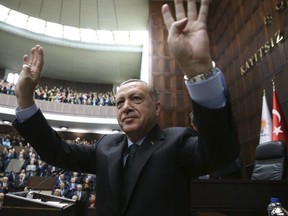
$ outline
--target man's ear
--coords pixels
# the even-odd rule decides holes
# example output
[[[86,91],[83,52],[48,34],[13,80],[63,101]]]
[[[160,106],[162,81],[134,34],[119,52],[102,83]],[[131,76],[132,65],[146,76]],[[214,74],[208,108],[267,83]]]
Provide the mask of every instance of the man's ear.
[[[158,100],[155,104],[155,116],[158,117],[160,116],[161,106],[160,100],[159,102]]]

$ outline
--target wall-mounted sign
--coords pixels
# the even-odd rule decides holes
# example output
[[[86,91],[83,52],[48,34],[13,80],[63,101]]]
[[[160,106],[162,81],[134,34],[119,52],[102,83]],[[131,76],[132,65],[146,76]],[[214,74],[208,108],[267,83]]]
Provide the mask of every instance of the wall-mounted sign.
[[[240,68],[241,74],[242,76],[246,74],[249,70],[250,69],[258,62],[268,53],[272,51],[272,49],[282,41],[283,41],[284,38],[280,30],[278,30],[273,37],[272,37],[253,54]]]
[[[288,38],[283,36],[280,30],[278,30],[274,35],[273,37],[272,37],[255,52],[240,68],[241,74],[243,76],[258,62],[267,54],[272,51],[274,47],[278,45],[282,40],[283,42],[286,38]],[[288,6],[288,0],[276,0],[275,8],[274,11],[281,12]],[[269,11],[264,17],[264,25],[268,26],[272,23],[272,19],[273,17]]]

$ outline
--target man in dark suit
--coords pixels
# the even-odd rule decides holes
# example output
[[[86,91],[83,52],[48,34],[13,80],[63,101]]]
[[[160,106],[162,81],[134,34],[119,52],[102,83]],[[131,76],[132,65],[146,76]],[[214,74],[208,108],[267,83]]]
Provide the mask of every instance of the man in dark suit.
[[[85,202],[88,201],[88,197],[86,192],[82,190],[84,189],[83,188],[82,184],[77,184],[77,189],[74,193],[74,195],[78,196],[77,197],[77,201],[78,200]]]
[[[130,80],[121,84],[116,96],[117,118],[118,122],[125,134],[115,134],[105,135],[93,145],[86,145],[68,144],[51,128],[33,99],[33,92],[39,80],[44,60],[43,48],[38,45],[31,49],[30,57],[26,54],[23,58],[23,68],[16,86],[16,93],[18,105],[16,112],[17,120],[12,124],[20,133],[35,149],[42,159],[48,163],[61,168],[80,172],[96,174],[97,197],[96,212],[97,216],[160,216],[189,216],[190,178],[211,172],[238,157],[237,131],[234,126],[222,72],[218,69],[212,67],[212,61],[209,50],[209,42],[206,27],[209,0],[202,0],[200,11],[197,17],[196,1],[188,1],[188,10],[186,19],[184,7],[181,0],[175,0],[176,16],[176,22],[173,18],[168,5],[163,5],[162,10],[165,23],[169,31],[168,38],[168,43],[171,53],[178,63],[188,79],[185,83],[192,99],[193,108],[198,124],[198,139],[194,137],[191,128],[173,128],[161,129],[157,123],[161,108],[155,89],[148,84],[140,80]],[[125,167],[127,163],[131,165],[129,170],[130,176],[126,177]],[[130,163],[133,154],[134,160],[133,164]],[[131,146],[135,148],[130,152]]]

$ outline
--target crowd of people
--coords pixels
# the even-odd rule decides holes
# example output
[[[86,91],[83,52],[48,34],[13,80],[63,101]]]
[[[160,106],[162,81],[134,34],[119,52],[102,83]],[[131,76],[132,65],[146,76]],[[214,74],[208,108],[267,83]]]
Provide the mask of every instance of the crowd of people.
[[[54,179],[54,184],[52,189],[51,187],[51,194],[53,195],[86,202],[89,207],[95,207],[96,197],[96,176],[90,174],[73,172],[68,170],[63,170],[45,163],[28,143],[25,147],[20,147],[16,148],[12,146],[8,147],[2,147],[3,150],[0,153],[0,164],[1,162],[0,171],[1,174],[0,179],[0,206],[3,201],[3,197],[8,193],[20,192],[32,190],[38,190],[37,186],[34,188],[30,188],[28,183],[30,178],[35,176],[46,177]],[[20,163],[22,167],[19,172],[13,171],[7,168],[12,159],[16,159]],[[83,144],[87,144],[85,140]],[[83,143],[78,141],[80,145]]]
[[[0,146],[2,146],[0,153],[0,206],[1,206],[6,193],[10,193],[30,190],[28,183],[30,176],[36,176],[47,177],[51,176],[56,179],[51,194],[75,200],[87,201],[89,207],[95,207],[96,198],[95,175],[79,173],[60,169],[49,165],[42,161],[38,155],[28,143],[17,133],[0,133]],[[97,106],[115,106],[115,96],[113,92],[100,93],[96,92],[81,93],[69,88],[57,87],[55,86],[52,88],[37,86],[34,93],[35,99],[43,100],[47,101],[64,103],[90,105]],[[4,94],[15,95],[15,85],[0,79],[0,93]],[[18,172],[4,172],[12,159],[18,159],[23,162],[22,169]],[[87,144],[95,143],[95,139],[90,141],[84,139],[82,140],[66,140],[70,143]],[[21,147],[20,151],[16,152],[15,147]]]
[[[3,151],[0,152],[0,206],[3,201],[3,198],[6,193],[10,193],[31,190],[28,186],[28,181],[31,176],[37,176],[46,177],[51,176],[56,179],[52,192],[53,195],[78,200],[87,201],[89,207],[95,207],[96,198],[95,189],[96,191],[95,184],[96,175],[82,174],[65,170],[65,171],[49,165],[42,161],[30,145],[17,133],[0,133],[0,146],[3,146]],[[115,106],[115,96],[113,92],[99,93],[95,92],[81,93],[69,88],[58,87],[48,88],[48,86],[43,87],[38,85],[34,93],[35,99],[43,100],[47,101],[64,103],[90,105],[97,106]],[[4,94],[15,95],[15,85],[0,79],[0,93]],[[12,159],[18,159],[23,162],[22,169],[18,172],[4,172]],[[70,143],[89,144],[96,141],[90,141],[83,139],[85,140],[66,140]],[[18,153],[14,149],[18,146],[22,148]]]
[[[47,101],[64,103],[77,104],[89,105],[98,106],[115,106],[115,94],[111,91],[105,93],[95,92],[78,92],[77,90],[73,90],[69,87],[65,88],[61,86],[59,87],[54,86],[53,88],[48,88],[48,86],[43,87],[38,85],[34,91],[34,95],[35,99],[43,100]],[[15,84],[6,82],[4,80],[0,80],[0,93],[15,95]]]
[[[27,145],[27,141],[17,133],[12,132],[6,133],[1,133],[0,131],[0,146],[3,146],[8,148],[12,146],[14,147],[16,146],[25,147]]]

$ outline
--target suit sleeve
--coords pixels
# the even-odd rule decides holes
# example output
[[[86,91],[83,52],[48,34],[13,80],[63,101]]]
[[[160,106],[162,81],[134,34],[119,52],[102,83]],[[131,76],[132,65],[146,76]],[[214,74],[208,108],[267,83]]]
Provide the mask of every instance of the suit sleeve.
[[[23,138],[24,137],[46,163],[53,165],[60,168],[81,172],[91,173],[95,173],[96,157],[96,145],[87,145],[71,144],[64,141],[57,132],[52,129],[45,118],[39,109],[34,115],[25,121],[20,124],[17,119],[13,122],[13,125]]]
[[[196,140],[188,134],[185,139],[184,146],[182,151],[183,165],[190,175],[202,175],[210,173],[222,167],[236,159],[239,155],[238,133],[235,121],[231,112],[230,104],[228,99],[226,104],[223,108],[217,109],[212,109],[206,108],[192,101],[195,118],[198,128],[198,140]]]

